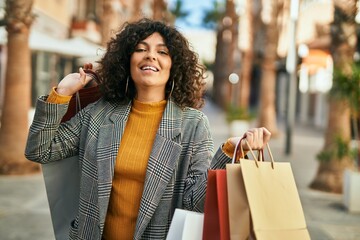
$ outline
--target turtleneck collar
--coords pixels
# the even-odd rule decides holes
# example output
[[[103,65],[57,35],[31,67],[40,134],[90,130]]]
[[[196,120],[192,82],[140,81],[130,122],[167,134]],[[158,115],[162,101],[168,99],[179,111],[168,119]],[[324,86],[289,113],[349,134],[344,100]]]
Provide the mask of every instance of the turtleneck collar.
[[[136,110],[140,112],[162,112],[165,108],[167,101],[166,99],[158,102],[142,102],[135,99],[133,101],[132,107]]]

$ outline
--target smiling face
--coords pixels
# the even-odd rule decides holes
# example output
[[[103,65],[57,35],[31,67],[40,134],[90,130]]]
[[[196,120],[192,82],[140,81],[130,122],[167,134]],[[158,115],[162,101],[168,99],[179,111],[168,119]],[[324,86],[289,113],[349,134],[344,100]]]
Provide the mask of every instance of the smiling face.
[[[166,47],[163,37],[158,33],[156,32],[151,35],[145,39],[139,42],[139,43],[135,48],[135,50],[130,59],[130,66],[131,78],[133,79],[138,95],[151,92],[152,95],[157,94],[161,95],[163,100],[165,97],[165,87],[170,75],[170,70],[172,65],[172,61],[167,46]]]

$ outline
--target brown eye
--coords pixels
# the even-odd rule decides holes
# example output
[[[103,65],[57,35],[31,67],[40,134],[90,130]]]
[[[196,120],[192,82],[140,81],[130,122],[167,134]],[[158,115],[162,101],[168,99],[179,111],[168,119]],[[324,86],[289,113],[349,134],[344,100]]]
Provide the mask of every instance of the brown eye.
[[[163,55],[169,55],[169,53],[167,51],[161,50],[158,52]]]
[[[145,52],[147,50],[142,48],[138,48],[134,50],[136,51],[134,52]]]

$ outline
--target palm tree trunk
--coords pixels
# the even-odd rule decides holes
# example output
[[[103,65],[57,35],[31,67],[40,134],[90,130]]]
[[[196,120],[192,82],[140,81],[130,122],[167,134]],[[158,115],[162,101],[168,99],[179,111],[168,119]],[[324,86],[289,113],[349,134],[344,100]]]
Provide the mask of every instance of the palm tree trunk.
[[[167,5],[165,1],[163,0],[154,0],[153,3],[153,19],[156,20],[161,21],[165,21],[169,20],[169,15],[167,12]]]
[[[124,16],[126,17],[124,4],[119,0],[103,0],[102,5],[103,9],[102,14],[102,21],[101,28],[102,40],[102,44],[104,47],[108,44],[107,43],[111,38],[119,29],[126,19]]]
[[[341,138],[344,142],[348,142],[350,139],[350,109],[347,102],[343,100],[330,99],[329,108],[329,112],[328,127],[325,136],[325,141],[323,149],[324,152],[332,151],[338,147],[336,143],[336,139]],[[343,173],[346,168],[353,168],[354,162],[349,156],[345,156],[341,159],[339,159],[335,156],[332,156],[331,158],[325,161],[321,161],[318,168],[317,174],[315,178],[310,185],[311,188],[323,191],[337,193],[341,193],[343,185]]]
[[[228,48],[228,44],[223,41],[223,34],[224,30],[221,26],[217,32],[217,38],[215,58],[214,67],[214,71],[213,96],[214,100],[219,106],[224,107],[226,106],[226,97],[227,91],[226,93],[227,82],[226,80],[228,72],[226,66]]]
[[[132,2],[131,0],[132,9],[132,13],[131,11],[129,21],[136,21],[143,17],[143,12],[142,12],[145,1],[143,0],[133,0]]]
[[[238,106],[246,112],[248,112],[250,95],[251,80],[254,54],[253,55],[253,50],[247,50],[242,53],[242,64],[240,76],[241,81],[239,87],[239,93],[240,91],[239,97],[239,101]]]
[[[340,0],[334,2],[335,6],[334,21],[331,27],[332,30],[331,35],[332,40],[331,51],[334,63],[334,68],[340,70],[346,74],[351,74],[351,66],[356,45],[356,27],[355,22],[356,0],[352,0],[344,1]],[[328,125],[325,137],[325,143],[322,152],[327,153],[333,151],[338,148],[338,139],[345,143],[350,142],[351,136],[351,131],[350,108],[349,104],[346,100],[330,96]],[[343,173],[346,168],[354,169],[354,160],[347,155],[340,157],[333,154],[325,161],[320,162],[317,173],[314,180],[310,185],[311,188],[328,192],[341,193],[343,185]]]
[[[279,32],[277,23],[278,15],[282,8],[282,1],[276,0],[271,0],[271,17],[268,23],[265,24],[266,28],[266,38],[266,42],[264,56],[262,66],[262,72],[260,92],[260,105],[259,126],[265,127],[271,132],[273,136],[276,136],[278,133],[276,118],[275,99],[276,81],[277,72],[276,66],[276,62],[278,58],[277,53],[278,42],[279,36]]]
[[[31,64],[30,51],[28,43],[30,27],[33,20],[33,16],[31,11],[32,7],[32,1],[26,0],[8,0],[6,3],[6,16],[8,36],[8,41],[7,45],[8,49],[7,64],[5,79],[5,90],[4,105],[2,111],[0,134],[0,174],[23,174],[39,170],[39,165],[26,160],[24,156],[24,152],[28,131],[28,113],[30,108],[31,78]]]
[[[214,93],[214,99],[216,103],[225,108],[230,104],[231,100],[231,87],[228,78],[229,76],[235,69],[234,55],[237,50],[237,25],[238,19],[235,8],[235,4],[233,0],[226,0],[226,7],[225,16],[222,20],[219,28],[217,34],[217,38],[216,53],[214,65],[214,87],[213,85]]]
[[[244,32],[239,32],[239,38],[244,39],[244,47],[240,46],[241,50],[242,58],[242,64],[240,72],[239,97],[238,102],[238,106],[246,112],[248,112],[250,93],[250,87],[252,71],[254,54],[253,44],[254,38],[254,26],[253,22],[254,18],[253,13],[253,0],[246,0],[246,7],[244,15],[240,17],[240,31],[244,28]]]

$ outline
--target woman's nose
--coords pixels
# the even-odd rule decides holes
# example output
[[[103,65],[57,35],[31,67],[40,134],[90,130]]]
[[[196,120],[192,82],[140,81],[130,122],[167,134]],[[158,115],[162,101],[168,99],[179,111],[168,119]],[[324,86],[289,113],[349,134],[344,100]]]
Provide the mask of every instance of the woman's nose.
[[[148,51],[146,57],[146,59],[152,60],[156,60],[155,53],[152,51]]]

